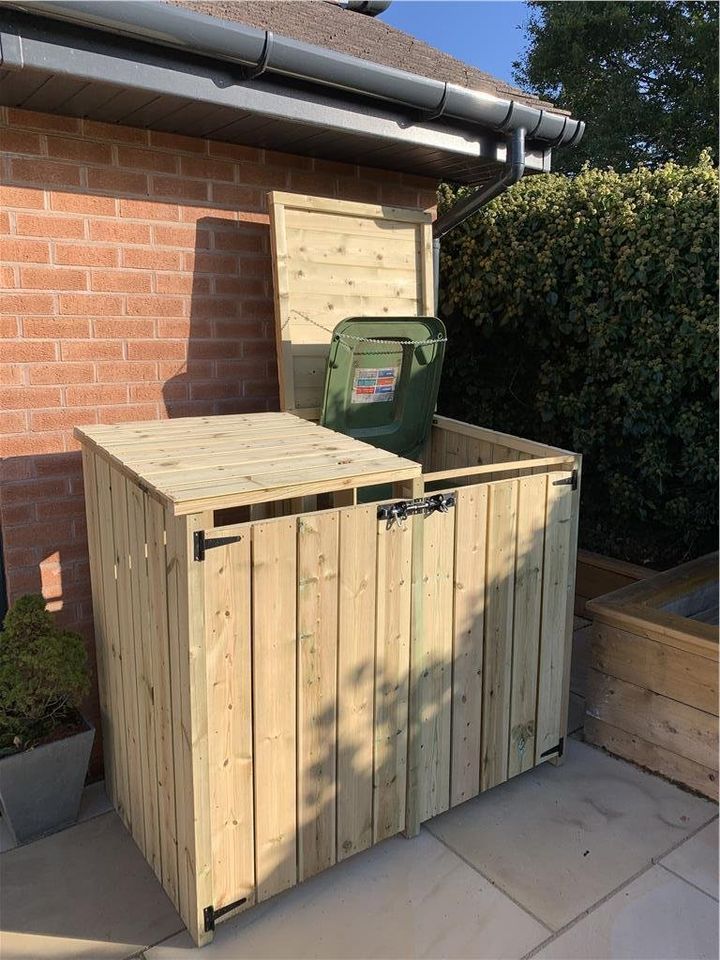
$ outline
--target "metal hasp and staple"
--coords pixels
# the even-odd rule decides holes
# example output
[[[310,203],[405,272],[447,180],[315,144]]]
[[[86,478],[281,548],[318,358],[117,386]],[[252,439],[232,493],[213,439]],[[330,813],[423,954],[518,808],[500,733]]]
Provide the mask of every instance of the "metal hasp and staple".
[[[425,516],[435,512],[446,513],[452,507],[456,506],[456,494],[438,494],[427,497],[380,505],[377,510],[377,516],[379,520],[386,520],[388,529],[397,521],[400,525],[411,516],[419,514]]]
[[[238,536],[234,536],[214,538],[206,538],[204,530],[199,530],[194,532],[193,539],[193,560],[200,562],[205,560],[206,551],[213,548],[239,542],[242,538]]]
[[[244,897],[236,901],[216,909],[211,905],[204,908],[203,913],[204,930],[209,933],[215,930],[216,921],[247,902],[247,898]]]
[[[553,485],[556,486],[569,485],[574,492],[578,487],[578,473],[576,469],[573,469],[571,474],[569,477],[560,479],[553,481]]]

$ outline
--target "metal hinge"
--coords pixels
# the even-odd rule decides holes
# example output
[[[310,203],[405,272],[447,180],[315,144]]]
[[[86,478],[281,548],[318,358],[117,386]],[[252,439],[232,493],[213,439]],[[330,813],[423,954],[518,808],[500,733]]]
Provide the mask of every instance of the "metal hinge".
[[[245,897],[226,905],[216,910],[212,905],[205,907],[203,911],[204,928],[205,932],[211,932],[215,930],[215,925],[217,920],[234,910],[243,904],[247,902],[247,898]]]
[[[240,536],[212,538],[206,538],[204,530],[194,531],[193,540],[193,557],[195,561],[203,561],[207,550],[217,547],[233,543],[238,542],[242,539]]]
[[[577,490],[578,486],[578,473],[576,469],[573,469],[571,474],[569,477],[553,481],[553,485],[569,485],[573,491]]]
[[[453,492],[449,494],[436,494],[428,497],[396,502],[391,504],[384,504],[377,507],[377,518],[386,520],[388,530],[396,521],[401,524],[411,516],[419,514],[426,516],[434,512],[446,512],[456,504],[456,496]]]
[[[553,756],[562,757],[564,752],[564,737],[561,737],[557,745],[544,751],[540,755],[540,759]]]

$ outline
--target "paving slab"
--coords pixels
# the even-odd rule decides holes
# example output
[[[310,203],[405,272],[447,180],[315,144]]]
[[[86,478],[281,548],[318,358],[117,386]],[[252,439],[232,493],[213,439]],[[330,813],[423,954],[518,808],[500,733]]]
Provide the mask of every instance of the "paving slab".
[[[659,862],[661,864],[688,881],[694,884],[711,896],[718,900],[718,823],[716,819]]]
[[[548,937],[548,931],[425,831],[412,840],[397,837],[349,860],[269,902],[217,926],[214,942],[198,951],[186,933],[146,952],[147,960],[182,960],[191,956],[211,960],[240,960],[328,958],[403,958],[518,958]]]
[[[532,956],[544,960],[718,960],[718,921],[717,904],[712,898],[660,867],[653,867],[607,900]]]
[[[569,740],[565,763],[558,767],[546,763],[427,823],[427,828],[541,921],[556,931],[647,866],[715,816],[716,806],[582,742]]]
[[[153,873],[115,813],[106,813],[51,836],[4,853],[0,859],[2,882],[0,892],[0,956],[5,960],[100,960],[126,957],[181,930],[183,924]]]
[[[111,810],[112,806],[105,791],[104,781],[99,781],[85,787],[82,795],[77,823],[80,823]],[[0,815],[0,853],[16,848],[17,844],[11,835],[3,817]]]

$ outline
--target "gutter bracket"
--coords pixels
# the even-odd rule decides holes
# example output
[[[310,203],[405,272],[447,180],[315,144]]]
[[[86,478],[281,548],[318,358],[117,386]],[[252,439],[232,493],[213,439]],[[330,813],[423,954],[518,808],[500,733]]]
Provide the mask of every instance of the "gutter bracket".
[[[444,81],[443,93],[437,106],[429,110],[419,112],[417,116],[417,122],[429,122],[441,118],[445,111],[447,103],[448,93],[448,83]]]
[[[240,66],[237,71],[239,82],[245,82],[253,80],[261,76],[267,70],[274,42],[274,36],[272,31],[267,30],[265,33],[265,39],[262,52],[256,64],[244,68]]]

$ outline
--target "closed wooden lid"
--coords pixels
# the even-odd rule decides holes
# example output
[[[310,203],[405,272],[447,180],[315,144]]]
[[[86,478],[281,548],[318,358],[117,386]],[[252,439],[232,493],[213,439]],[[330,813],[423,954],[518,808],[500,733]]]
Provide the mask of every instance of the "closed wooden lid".
[[[260,413],[255,414],[189,418],[75,428],[75,435],[81,443],[106,459],[146,490],[173,506],[175,514],[187,514],[221,507],[238,506],[409,479],[420,475],[420,465],[288,413]]]

